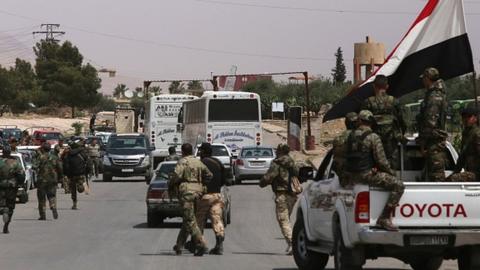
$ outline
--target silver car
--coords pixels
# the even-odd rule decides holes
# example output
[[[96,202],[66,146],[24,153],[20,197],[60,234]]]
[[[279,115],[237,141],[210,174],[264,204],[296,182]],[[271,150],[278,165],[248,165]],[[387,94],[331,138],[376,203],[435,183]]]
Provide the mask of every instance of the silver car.
[[[235,180],[236,184],[241,184],[242,180],[260,179],[268,170],[272,161],[275,157],[275,153],[274,148],[270,147],[254,146],[249,147],[243,147],[240,152],[235,163]]]

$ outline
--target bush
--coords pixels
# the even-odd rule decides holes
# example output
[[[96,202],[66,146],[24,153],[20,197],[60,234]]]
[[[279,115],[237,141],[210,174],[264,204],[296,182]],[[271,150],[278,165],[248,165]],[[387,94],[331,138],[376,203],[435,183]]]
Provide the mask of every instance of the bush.
[[[72,127],[73,129],[74,127],[74,135],[76,136],[80,136],[82,132],[83,126],[84,128],[84,123],[79,122],[75,122],[71,125]]]

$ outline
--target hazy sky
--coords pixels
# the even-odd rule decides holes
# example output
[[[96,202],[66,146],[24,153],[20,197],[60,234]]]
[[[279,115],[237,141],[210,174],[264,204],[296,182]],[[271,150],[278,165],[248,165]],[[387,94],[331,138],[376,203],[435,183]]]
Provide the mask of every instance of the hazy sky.
[[[308,70],[311,74],[329,76],[335,61],[333,54],[339,46],[343,48],[348,77],[352,78],[353,43],[364,41],[367,35],[385,44],[388,54],[404,34],[426,2],[421,0],[252,0],[84,0],[80,1],[64,0],[2,0],[0,7],[0,64],[9,65],[15,57],[34,59],[30,48],[43,36],[32,36],[31,31],[40,30],[40,23],[59,23],[66,33],[60,40],[70,40],[77,45],[87,61],[98,68],[103,67],[117,70],[117,78],[110,78],[102,73],[103,89],[108,92],[119,82],[127,83],[130,87],[141,86],[143,80],[209,78],[211,73],[218,74],[228,73],[232,65],[236,65],[239,73],[252,73],[298,71]],[[480,0],[465,0],[465,7],[467,24],[477,71],[480,70]]]

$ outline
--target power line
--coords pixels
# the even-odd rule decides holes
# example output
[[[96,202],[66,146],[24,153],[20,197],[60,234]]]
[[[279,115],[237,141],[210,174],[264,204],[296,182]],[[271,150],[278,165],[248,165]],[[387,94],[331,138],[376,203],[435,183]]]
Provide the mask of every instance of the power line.
[[[44,28],[44,26],[46,30],[42,31],[36,31],[32,32],[33,35],[38,34],[45,34],[45,40],[48,42],[55,42],[60,41],[54,38],[65,34],[65,32],[63,31],[58,31],[53,29],[58,29],[60,26],[60,24],[53,24],[47,23],[49,24],[41,24],[41,28]]]

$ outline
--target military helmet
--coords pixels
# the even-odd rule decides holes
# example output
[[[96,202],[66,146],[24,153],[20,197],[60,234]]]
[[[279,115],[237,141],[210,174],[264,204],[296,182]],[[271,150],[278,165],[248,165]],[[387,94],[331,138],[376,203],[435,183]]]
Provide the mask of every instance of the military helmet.
[[[355,112],[350,112],[345,115],[345,120],[348,122],[354,122],[358,121],[358,114]]]
[[[424,78],[425,77],[431,80],[432,81],[438,81],[436,80],[440,79],[440,75],[439,70],[433,67],[429,67],[427,68],[426,68],[420,77],[420,78]]]
[[[283,154],[288,154],[290,151],[290,149],[288,145],[284,143],[279,143],[281,144],[278,144],[277,148],[277,152]]]
[[[368,110],[363,110],[359,113],[358,117],[360,120],[370,122],[374,122],[374,117],[372,112]]]
[[[43,151],[48,152],[51,150],[51,145],[47,142],[43,142],[45,143],[42,143],[41,147]]]

